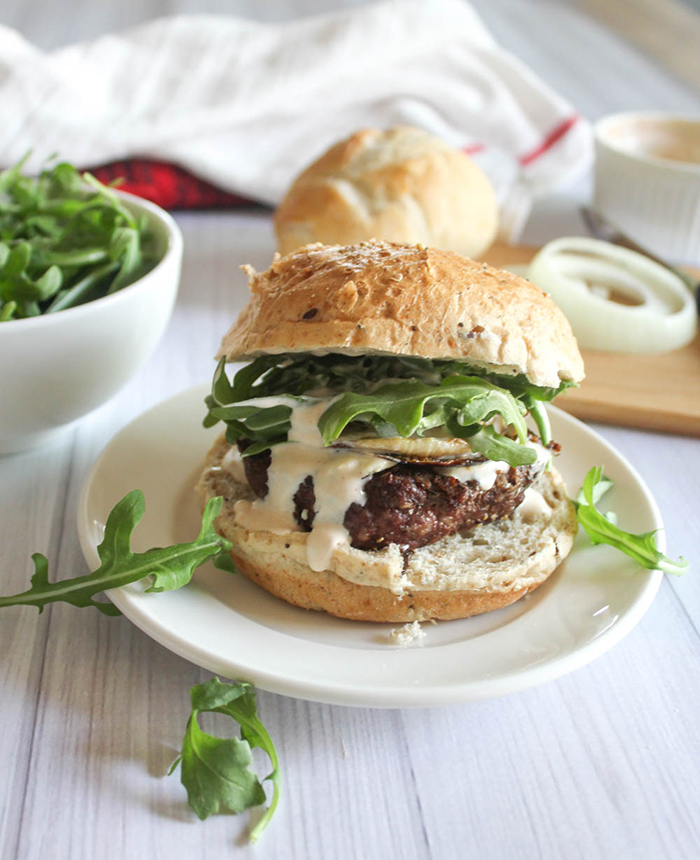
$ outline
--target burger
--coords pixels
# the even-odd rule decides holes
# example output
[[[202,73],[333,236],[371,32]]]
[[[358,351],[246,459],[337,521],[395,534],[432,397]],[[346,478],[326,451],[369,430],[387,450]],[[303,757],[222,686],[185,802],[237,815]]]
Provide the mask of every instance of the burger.
[[[261,274],[247,266],[251,300],[222,342],[204,424],[224,423],[226,428],[209,453],[197,488],[203,504],[214,495],[225,498],[216,528],[233,543],[232,557],[237,570],[274,595],[294,605],[361,621],[400,622],[461,618],[507,606],[541,585],[569,553],[577,528],[576,514],[554,462],[560,446],[553,440],[544,403],[583,378],[583,363],[569,324],[552,300],[528,281],[453,253],[420,246],[371,241],[345,246],[308,245],[276,260]],[[230,378],[226,362],[248,362]]]

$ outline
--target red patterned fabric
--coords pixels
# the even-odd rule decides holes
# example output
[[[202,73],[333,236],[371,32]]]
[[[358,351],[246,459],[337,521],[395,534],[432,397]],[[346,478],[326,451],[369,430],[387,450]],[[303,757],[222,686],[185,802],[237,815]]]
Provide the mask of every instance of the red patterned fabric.
[[[170,163],[137,159],[112,162],[89,170],[104,184],[109,184],[116,179],[124,180],[117,186],[122,190],[147,199],[167,210],[229,208],[252,205],[252,201],[224,191],[178,166]]]
[[[255,201],[222,190],[182,168],[171,163],[142,159],[130,159],[99,166],[89,170],[105,185],[121,178],[120,189],[152,201],[166,210],[231,208],[254,205]],[[521,165],[529,165],[550,150],[581,118],[577,115],[572,115],[551,131],[539,145],[519,158]],[[486,149],[483,144],[475,143],[463,148],[468,155],[477,155]]]

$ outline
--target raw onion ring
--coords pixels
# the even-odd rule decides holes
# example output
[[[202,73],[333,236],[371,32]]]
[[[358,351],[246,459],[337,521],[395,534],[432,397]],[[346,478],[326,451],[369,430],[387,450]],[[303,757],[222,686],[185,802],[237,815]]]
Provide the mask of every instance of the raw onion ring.
[[[693,340],[697,329],[697,319],[694,299],[684,281],[667,269],[639,253],[599,240],[571,237],[549,242],[533,259],[528,270],[528,279],[550,295],[568,318],[580,347],[597,350],[639,353],[658,353],[679,349]]]

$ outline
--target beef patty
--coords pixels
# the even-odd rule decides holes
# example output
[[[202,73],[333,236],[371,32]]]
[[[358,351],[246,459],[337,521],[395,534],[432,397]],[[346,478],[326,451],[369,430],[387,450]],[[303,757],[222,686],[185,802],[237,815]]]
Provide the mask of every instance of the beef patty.
[[[508,516],[523,500],[525,490],[536,477],[537,471],[529,466],[512,467],[507,471],[499,472],[493,487],[484,491],[476,481],[464,482],[439,473],[434,467],[400,463],[369,478],[364,486],[366,500],[364,505],[353,503],[345,513],[344,524],[350,535],[352,547],[365,550],[379,549],[392,542],[410,550],[430,544],[445,536]],[[294,495],[296,521],[304,530],[311,531],[315,514],[315,496],[313,479],[308,475]],[[268,492],[267,473],[271,461],[270,450],[243,459],[247,479],[256,495],[262,499]]]

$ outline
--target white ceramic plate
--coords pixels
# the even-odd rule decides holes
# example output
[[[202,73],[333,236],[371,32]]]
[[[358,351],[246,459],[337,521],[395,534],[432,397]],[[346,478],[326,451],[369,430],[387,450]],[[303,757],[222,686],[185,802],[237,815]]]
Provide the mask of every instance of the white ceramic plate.
[[[247,680],[264,690],[334,704],[386,707],[431,706],[505,694],[549,680],[584,665],[610,648],[632,629],[651,604],[663,575],[639,569],[631,560],[608,547],[594,547],[580,534],[571,556],[543,586],[513,606],[475,618],[423,625],[427,637],[401,649],[389,643],[392,626],[348,621],[287,605],[240,576],[220,572],[210,564],[199,569],[190,585],[178,591],[147,595],[140,583],[111,591],[109,597],[131,621],[167,648],[218,675]],[[100,564],[96,551],[109,510],[127,491],[139,487],[146,495],[146,516],[134,533],[133,548],[137,551],[194,538],[201,522],[193,488],[205,454],[221,428],[202,429],[201,422],[206,385],[185,392],[153,408],[124,428],[109,444],[91,470],[82,492],[78,523],[82,549],[91,568]],[[601,463],[616,485],[605,502],[619,513],[623,527],[639,532],[663,527],[657,506],[638,474],[615,450],[582,423],[555,408],[551,412],[554,436],[564,447],[557,464],[573,494],[590,466]]]

